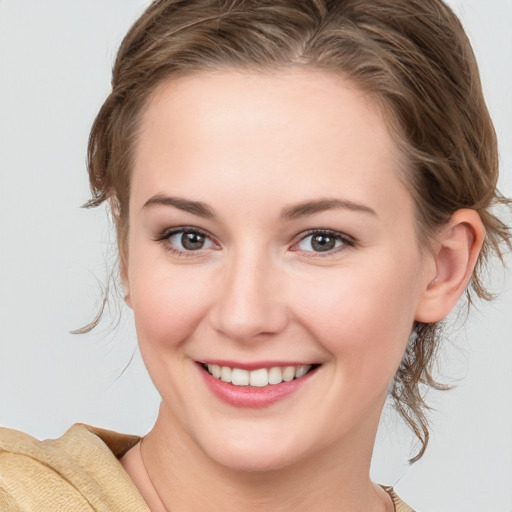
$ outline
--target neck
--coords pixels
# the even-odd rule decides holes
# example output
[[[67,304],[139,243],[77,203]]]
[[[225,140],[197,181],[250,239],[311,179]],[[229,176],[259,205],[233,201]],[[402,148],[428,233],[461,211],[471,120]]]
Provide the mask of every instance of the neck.
[[[191,438],[185,434],[163,405],[153,430],[146,437],[138,457],[141,463],[138,477],[125,465],[153,512],[201,510],[243,511],[247,512],[271,509],[277,511],[303,511],[320,510],[319,503],[322,510],[351,511],[378,511],[393,510],[388,496],[370,481],[369,470],[373,443],[361,444],[361,430],[356,431],[357,440],[348,435],[343,446],[330,446],[310,457],[303,457],[300,461],[266,471],[242,471],[219,464],[206,455]]]

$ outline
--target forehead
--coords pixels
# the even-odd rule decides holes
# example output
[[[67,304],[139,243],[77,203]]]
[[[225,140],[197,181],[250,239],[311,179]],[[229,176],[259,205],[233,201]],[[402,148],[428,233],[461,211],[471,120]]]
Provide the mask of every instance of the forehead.
[[[248,193],[245,199],[271,197],[277,190],[291,202],[309,199],[303,195],[329,196],[343,188],[355,200],[372,192],[380,196],[384,184],[401,187],[398,177],[399,156],[387,127],[389,123],[376,103],[370,96],[339,76],[325,72],[298,70],[265,73],[230,71],[206,72],[166,82],[157,89],[143,113],[132,180],[133,199],[140,204],[151,194],[173,192],[190,194],[191,189],[198,200],[209,200],[216,191],[235,190]]]

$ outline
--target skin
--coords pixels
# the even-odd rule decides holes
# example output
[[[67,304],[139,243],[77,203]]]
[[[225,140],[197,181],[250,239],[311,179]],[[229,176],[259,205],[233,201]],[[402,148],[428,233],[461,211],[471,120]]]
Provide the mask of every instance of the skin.
[[[394,510],[389,495],[370,481],[369,470],[376,429],[390,383],[401,360],[415,321],[436,321],[446,316],[466,286],[484,233],[476,213],[460,210],[426,250],[418,245],[413,200],[397,174],[400,157],[387,130],[385,117],[369,97],[341,78],[317,72],[296,70],[263,74],[228,71],[199,74],[166,83],[155,92],[143,115],[132,178],[128,243],[123,276],[129,306],[133,309],[141,353],[163,401],[156,424],[144,440],[121,460],[153,511],[220,510],[316,510],[375,511]],[[204,383],[197,362],[211,359],[248,363],[256,361],[290,361],[321,365],[299,390],[270,406],[257,409],[235,407],[219,400]],[[181,234],[165,237],[171,228],[192,227],[208,235],[203,249],[186,251],[181,244]],[[318,253],[311,244],[310,230],[335,231],[336,248]],[[307,209],[298,206],[328,199],[337,201]],[[212,215],[191,208],[190,201],[202,203]]]

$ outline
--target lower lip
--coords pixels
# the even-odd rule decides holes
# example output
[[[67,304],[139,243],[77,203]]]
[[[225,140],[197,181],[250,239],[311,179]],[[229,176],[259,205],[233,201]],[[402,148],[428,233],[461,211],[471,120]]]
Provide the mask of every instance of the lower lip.
[[[209,373],[200,365],[198,365],[201,374],[206,384],[215,396],[232,406],[244,408],[260,408],[267,407],[281,400],[299,390],[302,386],[308,382],[311,377],[317,370],[316,368],[300,378],[278,384],[262,387],[236,386],[216,378]]]

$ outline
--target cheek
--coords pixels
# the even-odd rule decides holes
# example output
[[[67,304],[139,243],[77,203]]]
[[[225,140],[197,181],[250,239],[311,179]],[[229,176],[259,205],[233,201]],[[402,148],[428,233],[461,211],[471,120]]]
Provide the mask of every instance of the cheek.
[[[193,272],[188,271],[186,266],[176,268],[174,272],[169,271],[169,265],[156,262],[144,261],[133,258],[131,262],[131,268],[136,269],[130,276],[130,287],[131,303],[134,314],[138,338],[142,351],[147,350],[173,348],[179,347],[194,330],[204,315],[209,295],[208,282],[203,273],[196,268]]]
[[[355,268],[348,268],[316,277],[315,282],[296,291],[295,295],[300,298],[297,307],[303,323],[318,341],[333,355],[337,365],[345,367],[342,374],[353,373],[371,379],[379,372],[389,373],[391,379],[401,360],[414,322],[415,296],[418,292],[416,281],[416,272],[411,266],[387,265],[383,263],[380,270],[373,265],[362,265]]]

